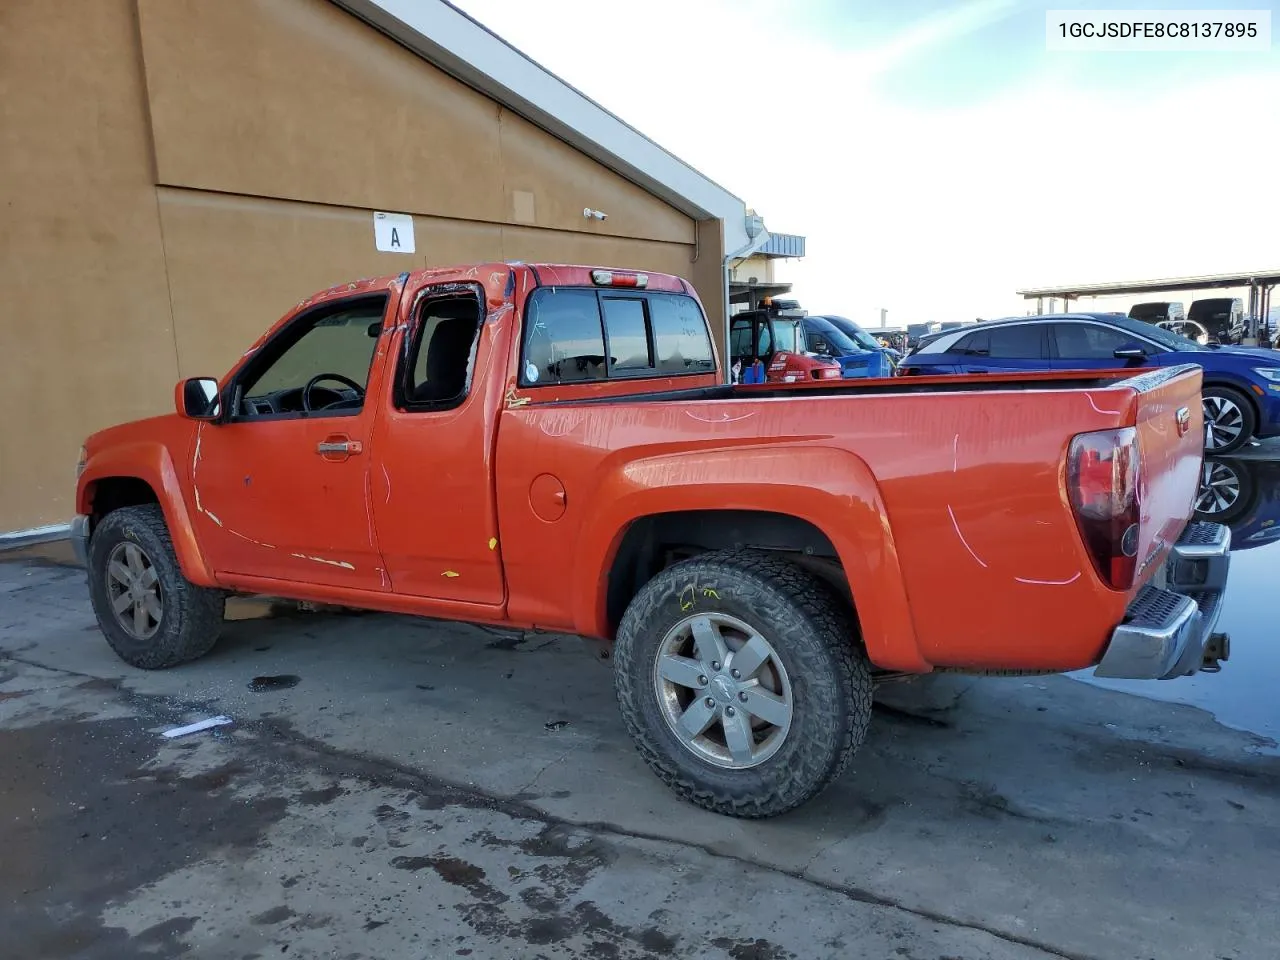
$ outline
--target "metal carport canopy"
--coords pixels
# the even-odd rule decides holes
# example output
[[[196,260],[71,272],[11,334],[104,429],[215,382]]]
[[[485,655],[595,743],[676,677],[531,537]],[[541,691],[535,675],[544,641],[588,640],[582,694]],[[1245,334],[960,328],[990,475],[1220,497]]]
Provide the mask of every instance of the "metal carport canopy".
[[[1049,298],[1076,299],[1081,297],[1135,294],[1148,292],[1179,291],[1220,288],[1268,286],[1280,283],[1280,268],[1239,273],[1170,278],[1149,280],[1022,289],[1016,292],[1025,299]]]

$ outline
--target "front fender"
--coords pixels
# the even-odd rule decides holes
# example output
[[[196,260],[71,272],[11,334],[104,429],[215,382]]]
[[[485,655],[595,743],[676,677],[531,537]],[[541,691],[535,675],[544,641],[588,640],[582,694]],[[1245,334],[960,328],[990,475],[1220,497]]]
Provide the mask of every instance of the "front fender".
[[[815,525],[833,543],[844,569],[856,604],[864,645],[873,664],[886,669],[923,673],[931,668],[919,650],[893,534],[875,479],[863,460],[846,451],[823,446],[787,444],[754,449],[740,447],[666,454],[610,464],[593,497],[594,510],[584,523],[574,570],[574,608],[581,618],[575,625],[582,634],[601,637],[609,636],[606,600],[609,571],[627,528],[636,520],[654,514],[698,510],[758,510],[794,516]]]
[[[106,448],[91,454],[77,483],[77,513],[90,515],[96,486],[102,480],[115,477],[134,478],[147,483],[155,493],[162,509],[180,567],[186,579],[199,586],[213,587],[217,585],[199,547],[182,490],[182,482],[172,455],[165,444],[152,441],[135,441]]]

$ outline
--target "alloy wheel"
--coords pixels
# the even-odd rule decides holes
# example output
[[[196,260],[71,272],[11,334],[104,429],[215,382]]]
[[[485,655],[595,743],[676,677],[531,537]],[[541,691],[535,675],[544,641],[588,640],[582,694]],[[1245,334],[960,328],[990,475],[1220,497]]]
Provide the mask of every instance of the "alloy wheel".
[[[136,543],[125,541],[115,546],[108,559],[105,576],[108,599],[118,624],[134,639],[147,640],[154,636],[159,628],[163,610],[160,584],[156,568],[149,557]]]
[[[670,628],[659,647],[654,672],[655,691],[665,720],[684,747],[703,760],[722,768],[743,769],[755,767],[773,756],[784,742],[792,725],[793,691],[785,668],[770,642],[747,623],[725,614],[713,613],[686,617]]]
[[[1244,417],[1238,406],[1230,399],[1220,396],[1204,396],[1202,402],[1206,435],[1206,448],[1210,450],[1220,449],[1234,443],[1240,436],[1244,426]]]
[[[1203,464],[1201,482],[1194,509],[1202,514],[1213,515],[1222,513],[1233,507],[1239,499],[1241,490],[1241,481],[1235,470],[1221,462],[1205,460]]]

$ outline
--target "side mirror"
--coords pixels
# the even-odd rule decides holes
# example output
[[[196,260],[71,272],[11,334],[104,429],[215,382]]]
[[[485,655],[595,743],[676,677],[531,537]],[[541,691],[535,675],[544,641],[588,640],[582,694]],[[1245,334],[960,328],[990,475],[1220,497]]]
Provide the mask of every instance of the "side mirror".
[[[211,378],[190,378],[178,383],[175,400],[178,414],[190,419],[209,421],[217,419],[221,412],[217,381]]]
[[[1145,359],[1147,355],[1145,350],[1139,347],[1126,347],[1117,349],[1112,353],[1116,359],[1129,360],[1140,360]]]

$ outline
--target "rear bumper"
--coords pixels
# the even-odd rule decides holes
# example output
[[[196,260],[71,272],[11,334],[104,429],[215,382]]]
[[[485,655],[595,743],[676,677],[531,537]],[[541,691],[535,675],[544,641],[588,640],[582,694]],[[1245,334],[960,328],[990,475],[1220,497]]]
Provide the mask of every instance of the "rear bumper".
[[[76,561],[82,566],[87,567],[88,558],[89,524],[89,517],[84,515],[76,515],[71,522],[69,528],[69,537]]]
[[[1124,621],[1114,629],[1103,657],[1094,672],[1099,677],[1134,679],[1169,679],[1195,673],[1208,661],[1215,663],[1229,657],[1229,638],[1215,632],[1228,575],[1231,537],[1228,526],[1197,521],[1187,525],[1160,575],[1141,589],[1127,609]]]

